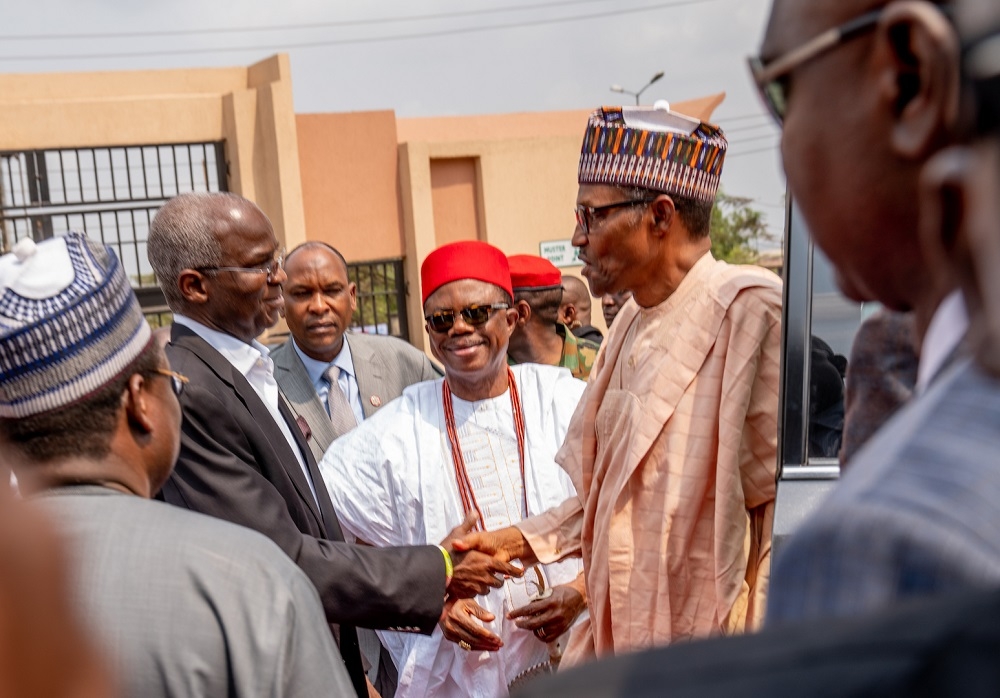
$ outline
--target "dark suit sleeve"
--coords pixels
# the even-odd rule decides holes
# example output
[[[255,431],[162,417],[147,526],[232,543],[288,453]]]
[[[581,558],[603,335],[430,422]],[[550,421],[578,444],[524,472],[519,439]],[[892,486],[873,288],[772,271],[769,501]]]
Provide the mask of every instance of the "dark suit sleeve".
[[[407,626],[428,633],[433,630],[442,610],[446,576],[441,552],[434,546],[406,548],[374,549],[323,539],[314,515],[294,494],[292,483],[280,465],[267,465],[275,458],[248,411],[228,387],[193,361],[174,365],[193,379],[182,396],[183,420],[180,456],[173,474],[161,493],[165,501],[257,530],[277,543],[303,570],[317,588],[329,622],[376,628]],[[279,487],[292,494],[284,497]]]

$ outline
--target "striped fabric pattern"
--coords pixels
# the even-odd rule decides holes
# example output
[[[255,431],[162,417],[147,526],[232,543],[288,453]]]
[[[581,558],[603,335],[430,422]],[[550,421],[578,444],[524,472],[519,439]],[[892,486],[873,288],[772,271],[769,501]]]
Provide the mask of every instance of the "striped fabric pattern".
[[[52,297],[41,299],[25,298],[9,288],[0,289],[0,418],[22,418],[67,406],[93,393],[121,373],[142,351],[150,340],[151,332],[121,264],[111,249],[88,239],[83,233],[69,233],[63,239],[75,273],[72,283]],[[44,254],[48,243],[39,243],[39,254]]]
[[[584,136],[578,175],[578,183],[623,186],[635,186],[702,201],[713,201],[717,192],[728,143],[720,127],[702,122],[689,136],[668,130],[656,131],[627,126],[620,107],[604,107],[591,114]],[[656,111],[650,108],[649,113],[655,117]]]

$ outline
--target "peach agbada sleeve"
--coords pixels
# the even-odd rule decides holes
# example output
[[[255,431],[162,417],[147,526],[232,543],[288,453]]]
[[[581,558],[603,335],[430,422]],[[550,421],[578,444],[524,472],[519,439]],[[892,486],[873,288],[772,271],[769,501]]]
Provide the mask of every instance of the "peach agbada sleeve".
[[[577,496],[569,498],[559,507],[521,521],[516,525],[540,562],[547,564],[572,555],[581,556],[584,518],[584,493],[589,491],[589,472],[592,468],[596,449],[596,437],[594,426],[597,412],[608,384],[610,375],[609,366],[613,365],[625,337],[625,332],[615,332],[615,328],[627,327],[638,312],[638,307],[631,298],[620,311],[619,318],[601,347],[591,371],[586,388],[571,421],[562,447],[555,459],[570,477],[577,491]]]

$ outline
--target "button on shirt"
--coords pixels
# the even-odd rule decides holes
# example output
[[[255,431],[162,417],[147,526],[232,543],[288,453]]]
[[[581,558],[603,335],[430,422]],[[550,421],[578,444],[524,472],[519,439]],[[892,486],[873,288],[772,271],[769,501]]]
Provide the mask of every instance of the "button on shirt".
[[[175,314],[174,322],[189,328],[216,350],[238,371],[244,376],[265,405],[277,425],[286,439],[297,461],[305,476],[311,492],[318,505],[315,487],[300,449],[288,424],[279,410],[279,390],[273,375],[273,362],[266,347],[255,340],[248,344],[230,335],[217,331],[189,318]]]
[[[321,402],[329,413],[329,406],[328,397],[331,386],[323,374],[331,364],[341,369],[338,385],[346,397],[358,424],[365,420],[358,383],[349,344],[345,339],[342,344],[342,349],[331,363],[318,361],[308,356],[301,350],[293,338],[292,344],[295,351],[301,360]]]

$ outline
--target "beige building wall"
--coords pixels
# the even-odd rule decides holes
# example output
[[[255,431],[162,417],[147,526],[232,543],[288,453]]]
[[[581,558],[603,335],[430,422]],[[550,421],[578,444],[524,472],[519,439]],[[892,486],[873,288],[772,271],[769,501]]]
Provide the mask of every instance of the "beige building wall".
[[[278,237],[290,248],[310,238],[332,243],[352,262],[405,256],[411,342],[425,347],[418,265],[438,245],[463,238],[487,240],[507,253],[538,253],[542,241],[568,240],[572,235],[579,147],[589,110],[396,120],[393,111],[294,115],[289,59],[281,53],[248,67],[19,75],[0,75],[0,151],[225,141],[229,189],[256,201],[272,220]],[[724,94],[673,104],[675,110],[708,120]],[[599,311],[595,306],[594,323],[601,326]]]
[[[28,150],[58,148],[150,145],[225,140],[230,189],[256,201],[272,220],[278,238],[291,245],[305,239],[299,162],[288,55],[279,54],[248,67],[47,74],[0,74],[0,150]]]
[[[539,113],[410,119],[398,119],[400,189],[406,249],[406,274],[409,284],[410,341],[425,350],[429,349],[423,328],[419,273],[420,262],[439,244],[456,239],[476,239],[486,240],[508,254],[539,254],[541,241],[570,240],[575,226],[573,212],[577,191],[577,170],[581,139],[590,110]],[[673,109],[708,121],[725,94],[721,94],[674,104]],[[469,209],[472,169],[470,162],[475,163],[476,228],[472,227]],[[442,162],[448,162],[455,192],[443,194]],[[597,300],[592,314],[595,326],[605,329]],[[580,267],[568,267],[561,271],[579,276]]]
[[[400,207],[396,119],[393,111],[377,111],[336,114],[304,114],[296,117],[305,219],[305,237],[311,240],[321,240],[335,246],[350,262],[402,257],[405,247]]]

